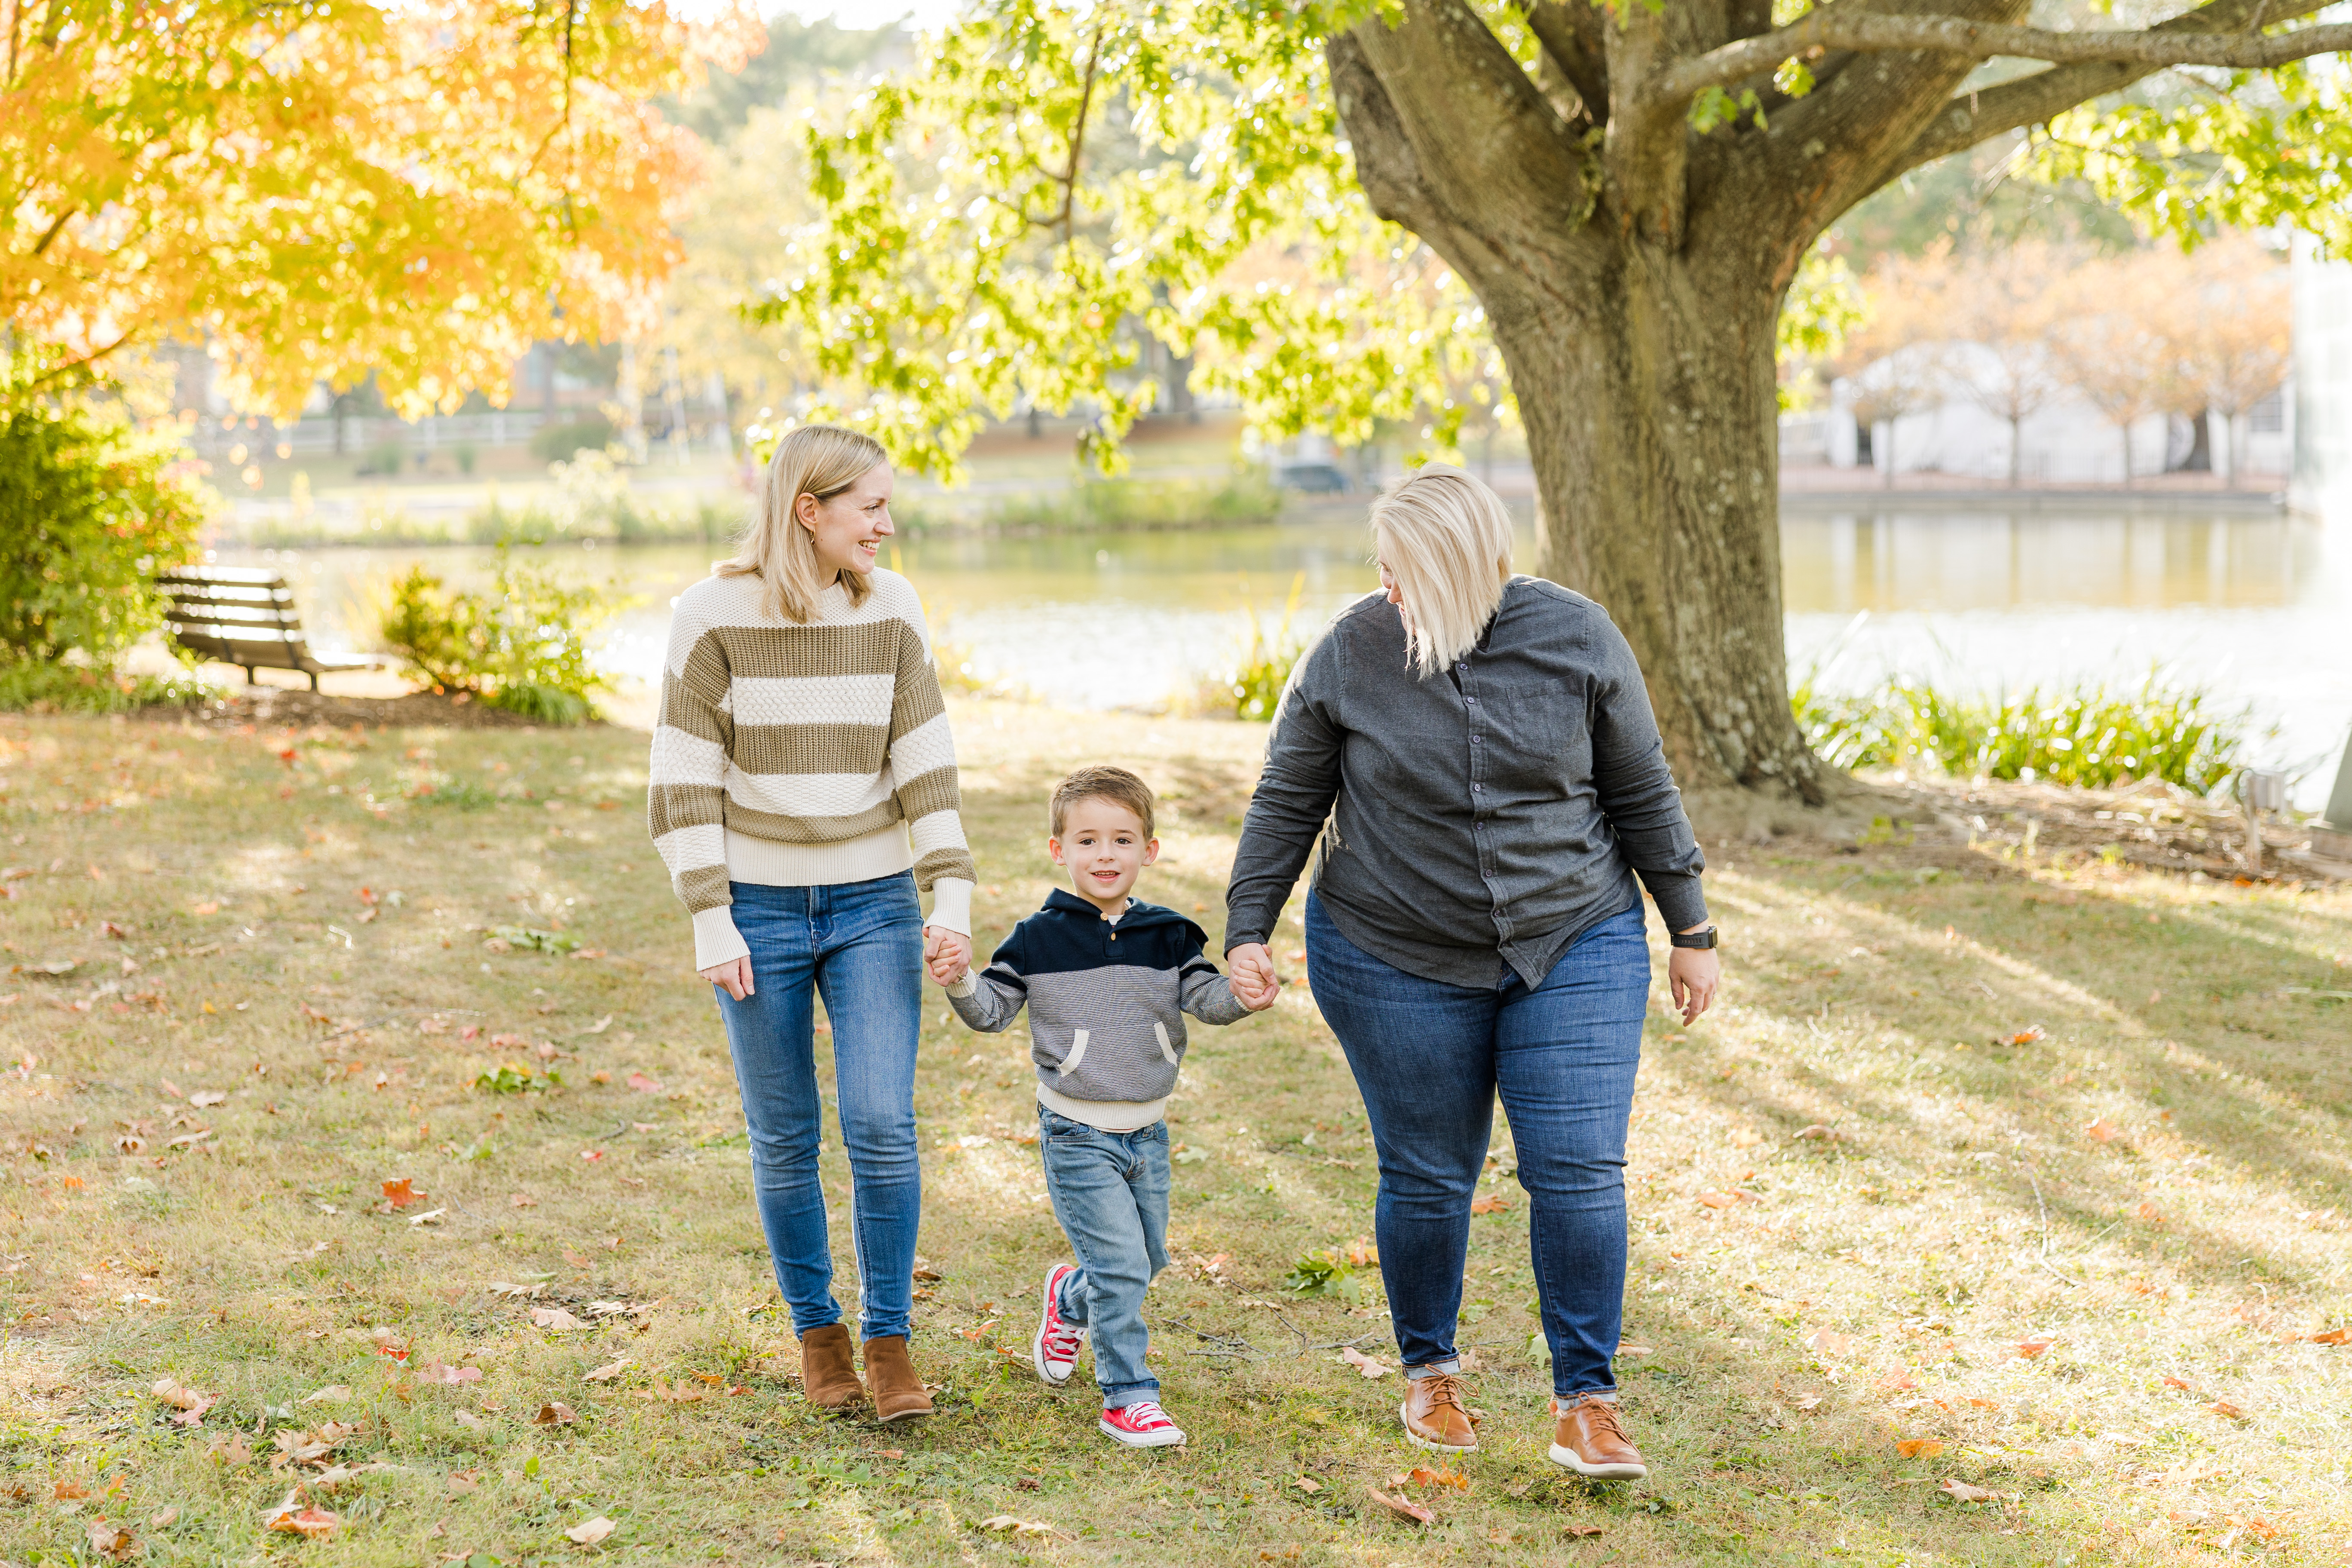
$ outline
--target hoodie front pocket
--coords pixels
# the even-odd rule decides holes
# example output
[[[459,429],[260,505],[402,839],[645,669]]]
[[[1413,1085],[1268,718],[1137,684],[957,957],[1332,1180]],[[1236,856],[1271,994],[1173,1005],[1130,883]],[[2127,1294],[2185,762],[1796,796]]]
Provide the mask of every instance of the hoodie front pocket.
[[[1077,1068],[1085,1057],[1089,1038],[1089,1031],[1082,1028],[1075,1031],[1071,1047],[1057,1070],[1059,1075],[1066,1078]]]
[[[1155,1020],[1153,1024],[1154,1035],[1162,1058],[1171,1066],[1180,1066],[1180,1058],[1173,1046],[1165,1022]]]

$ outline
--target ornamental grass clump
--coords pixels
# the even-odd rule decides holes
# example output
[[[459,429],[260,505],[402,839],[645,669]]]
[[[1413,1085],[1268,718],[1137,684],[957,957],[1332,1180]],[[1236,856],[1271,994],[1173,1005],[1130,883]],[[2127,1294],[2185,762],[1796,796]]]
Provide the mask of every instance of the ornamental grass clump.
[[[1859,696],[1822,696],[1809,676],[1791,695],[1796,718],[1817,753],[1841,768],[1930,767],[1953,774],[2105,789],[2154,777],[2205,795],[2238,772],[2249,714],[2222,710],[2206,690],[2162,685],[2152,673],[2135,692],[2116,694],[2101,685],[2065,689],[2030,688],[2000,697],[1958,697],[1901,676]]]

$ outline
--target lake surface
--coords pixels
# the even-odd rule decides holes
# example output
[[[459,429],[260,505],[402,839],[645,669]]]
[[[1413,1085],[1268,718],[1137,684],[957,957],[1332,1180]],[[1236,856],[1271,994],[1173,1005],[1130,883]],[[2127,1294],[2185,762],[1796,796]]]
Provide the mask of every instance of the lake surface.
[[[1793,511],[1783,519],[1784,589],[1792,671],[1819,668],[1824,688],[1859,689],[1896,670],[1975,689],[2097,679],[2135,685],[2153,668],[2251,706],[2279,735],[2260,744],[2261,762],[2311,770],[2296,797],[2308,805],[2324,797],[2352,710],[2352,531],[2284,515],[2198,515],[2119,512],[1908,512],[1892,505],[1878,511]],[[1271,632],[1297,584],[1296,629],[1306,634],[1377,583],[1361,521],[1324,520],[1243,529],[1003,537],[901,536],[893,561],[923,592],[938,638],[980,674],[1076,708],[1158,704],[1230,667],[1244,642],[1251,612]],[[714,546],[572,547],[528,552],[634,601],[616,616],[603,658],[625,679],[657,679],[672,597],[708,573]],[[304,609],[328,647],[356,643],[371,591],[414,561],[464,582],[487,576],[490,552],[465,546],[221,552],[221,563],[277,565],[304,585]]]

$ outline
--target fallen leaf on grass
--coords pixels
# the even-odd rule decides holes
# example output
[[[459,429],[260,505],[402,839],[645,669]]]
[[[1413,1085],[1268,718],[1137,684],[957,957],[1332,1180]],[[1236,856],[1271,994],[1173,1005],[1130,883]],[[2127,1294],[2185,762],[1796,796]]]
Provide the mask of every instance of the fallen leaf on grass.
[[[1470,1211],[1475,1215],[1483,1215],[1505,1211],[1510,1207],[1510,1201],[1507,1196],[1500,1194],[1486,1194],[1474,1199]]]
[[[567,1405],[558,1402],[548,1402],[543,1404],[534,1418],[534,1426],[555,1426],[574,1424],[578,1420],[575,1412]]]
[[[1361,1376],[1367,1379],[1377,1379],[1387,1374],[1391,1369],[1376,1358],[1368,1356],[1350,1346],[1341,1348],[1339,1358],[1342,1362],[1354,1366]]]
[[[446,1208],[436,1208],[410,1217],[407,1222],[413,1226],[422,1226],[440,1223],[447,1212]]]
[[[352,1398],[352,1391],[348,1385],[331,1384],[315,1391],[303,1398],[300,1403],[304,1405],[326,1403],[341,1403]]]
[[[1914,1391],[1918,1385],[1907,1372],[1900,1372],[1874,1383],[1874,1388],[1883,1391]]]
[[[150,1528],[162,1529],[168,1527],[176,1521],[178,1515],[177,1507],[167,1507],[152,1515],[149,1521]]]
[[[453,1413],[455,1418],[459,1425],[472,1430],[478,1430],[486,1427],[488,1424],[484,1419],[469,1411],[459,1409]]]
[[[1816,1393],[1806,1392],[1790,1397],[1790,1404],[1796,1409],[1802,1413],[1810,1413],[1817,1409],[1822,1402],[1822,1396]]]
[[[535,1326],[560,1331],[580,1329],[586,1325],[562,1308],[535,1307],[530,1310],[531,1320]]]
[[[1441,1486],[1466,1491],[1470,1486],[1469,1477],[1453,1469],[1435,1470],[1423,1467],[1417,1467],[1405,1476],[1391,1479],[1391,1485],[1405,1481],[1426,1486]]]
[[[1580,1538],[1599,1536],[1604,1533],[1604,1527],[1596,1525],[1570,1523],[1563,1526],[1563,1532],[1569,1536]]]
[[[1859,1342],[1855,1338],[1821,1328],[1807,1335],[1803,1342],[1810,1348],[1823,1355],[1850,1356],[1856,1351]]]
[[[1736,1189],[1727,1191],[1707,1191],[1697,1194],[1697,1200],[1701,1205],[1713,1208],[1728,1208],[1743,1203],[1762,1203],[1757,1194]]]
[[[1433,1512],[1424,1506],[1402,1496],[1383,1491],[1380,1488],[1368,1486],[1367,1492],[1373,1500],[1400,1516],[1422,1523],[1434,1522]]]
[[[2275,1541],[2284,1533],[2280,1527],[2265,1519],[2258,1517],[2247,1517],[2232,1514],[2224,1516],[2225,1522],[2247,1531],[2264,1542]]]
[[[213,1396],[182,1385],[167,1376],[158,1380],[150,1390],[154,1396],[173,1406],[180,1413],[171,1417],[174,1424],[185,1426],[196,1423],[215,1401]]]
[[[665,1087],[662,1083],[640,1071],[632,1071],[625,1080],[626,1086],[633,1090],[645,1093],[664,1093]]]
[[[455,1385],[481,1380],[484,1375],[483,1369],[474,1366],[450,1366],[436,1359],[416,1369],[415,1376],[420,1383],[439,1385]]]
[[[189,1100],[191,1106],[199,1109],[205,1109],[224,1103],[227,1097],[226,1092],[214,1089],[202,1089],[190,1094]]]
[[[1826,1142],[1843,1141],[1841,1135],[1824,1124],[1811,1124],[1801,1129],[1792,1136],[1798,1140],[1817,1140]]]
[[[2084,1130],[2086,1135],[2095,1141],[2103,1143],[2112,1142],[2123,1130],[2101,1116],[2086,1125]]]
[[[2352,1342],[2352,1328],[2341,1327],[2307,1336],[2307,1342],[2323,1345],[2344,1345]]]
[[[593,1383],[610,1381],[619,1376],[625,1369],[633,1364],[632,1358],[625,1357],[590,1371],[583,1375],[583,1381]]]
[[[2048,1351],[2055,1342],[2048,1336],[2036,1335],[2019,1342],[2012,1348],[2013,1353],[2020,1359],[2030,1360],[2037,1358]]]
[[[93,1551],[107,1558],[120,1561],[137,1554],[139,1550],[136,1541],[128,1529],[115,1522],[101,1519],[91,1521],[87,1528],[87,1537]]]
[[[2228,1401],[2216,1400],[2203,1407],[2210,1413],[2227,1419],[2235,1420],[2246,1420],[2246,1414],[2242,1408]]]
[[[250,1462],[253,1457],[252,1450],[245,1445],[241,1433],[233,1432],[216,1439],[206,1449],[207,1456],[225,1465],[241,1465]]]
[[[1292,1483],[1295,1489],[1310,1494],[1321,1491],[1324,1488],[1320,1482],[1309,1477],[1301,1476]]]
[[[2000,1494],[1955,1479],[1946,1479],[1936,1490],[1959,1503],[1981,1503],[2000,1501]]]
[[[2039,1043],[2047,1038],[2046,1031],[2040,1025],[2032,1025],[1999,1038],[1995,1043],[2015,1047],[2021,1047]]]
[[[517,1193],[511,1195],[511,1205],[518,1208],[538,1207],[538,1200],[530,1194],[522,1193]]]
[[[581,1545],[595,1545],[613,1534],[616,1527],[610,1519],[600,1515],[583,1521],[579,1525],[562,1531],[566,1538]]]
[[[2163,1386],[2183,1391],[2189,1391],[2192,1386],[2188,1381],[2177,1376],[2168,1375],[2161,1380]]]
[[[995,1515],[981,1521],[977,1528],[985,1531],[1015,1534],[1053,1535],[1061,1533],[1056,1527],[1043,1521],[1025,1521],[1011,1515]]]
[[[1898,1455],[1905,1458],[1931,1457],[1938,1455],[1943,1451],[1944,1446],[1942,1440],[1931,1438],[1900,1439],[1895,1444]]]
[[[448,1491],[453,1495],[464,1495],[477,1490],[479,1485],[478,1471],[457,1471],[450,1474],[446,1479]]]
[[[382,1183],[382,1191],[390,1209],[396,1211],[424,1200],[429,1194],[413,1190],[413,1178],[403,1178],[396,1180],[386,1180]]]
[[[265,1517],[265,1523],[268,1530],[296,1534],[307,1539],[320,1540],[330,1538],[341,1521],[336,1513],[313,1507],[299,1507],[299,1490],[289,1492],[286,1500]]]

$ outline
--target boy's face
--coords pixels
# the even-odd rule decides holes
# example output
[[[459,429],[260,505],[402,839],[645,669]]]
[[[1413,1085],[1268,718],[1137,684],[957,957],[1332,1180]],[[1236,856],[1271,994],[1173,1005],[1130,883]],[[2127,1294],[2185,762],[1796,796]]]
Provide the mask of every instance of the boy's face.
[[[1108,910],[1121,909],[1142,868],[1155,861],[1159,847],[1156,838],[1148,837],[1142,822],[1129,808],[1106,799],[1088,798],[1071,803],[1065,815],[1062,835],[1048,839],[1048,848],[1055,862],[1068,868],[1076,892]]]

